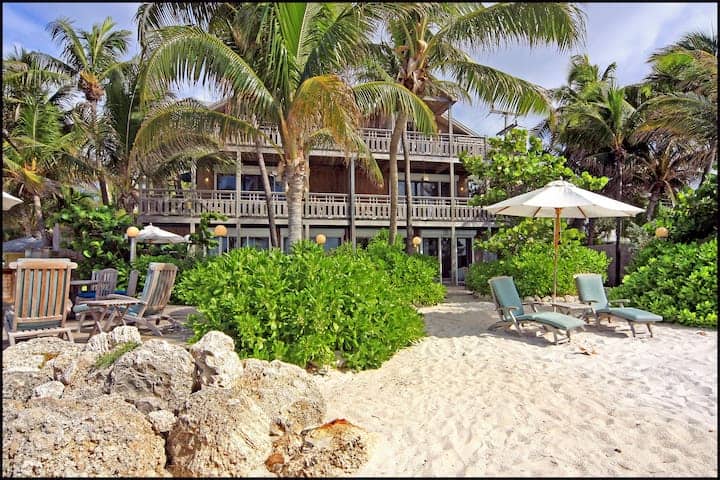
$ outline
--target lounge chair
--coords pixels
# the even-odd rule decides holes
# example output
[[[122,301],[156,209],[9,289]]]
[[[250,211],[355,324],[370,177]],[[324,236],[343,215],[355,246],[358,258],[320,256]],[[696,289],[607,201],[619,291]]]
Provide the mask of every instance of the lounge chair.
[[[543,329],[553,333],[554,343],[557,344],[562,341],[570,341],[572,329],[584,329],[584,322],[580,319],[556,312],[544,311],[538,312],[536,307],[539,302],[523,303],[520,298],[512,277],[506,276],[500,276],[492,278],[488,281],[494,302],[501,319],[488,328],[491,329],[503,327],[507,330],[514,325],[518,332],[522,333],[522,327],[525,323],[532,322],[540,324]],[[533,311],[528,313],[525,312],[524,305],[530,306]],[[558,335],[562,336],[558,340]]]
[[[636,336],[635,323],[641,323],[645,324],[651,337],[653,336],[651,323],[663,321],[663,317],[659,315],[639,309],[631,307],[626,307],[624,303],[629,303],[628,299],[608,300],[604,288],[602,278],[599,274],[575,274],[574,279],[580,302],[588,304],[588,311],[586,316],[592,315],[596,321],[596,325],[600,324],[601,317],[605,317],[609,319],[614,316],[627,321],[634,338]],[[611,307],[613,303],[618,304],[620,307]]]
[[[176,320],[163,312],[169,301],[177,272],[177,266],[169,263],[160,263],[154,262],[149,265],[143,291],[136,305],[129,307],[120,320],[123,324],[132,323],[149,328],[155,335],[163,336],[157,327],[161,320],[168,320],[174,325],[179,324]],[[112,294],[107,298],[125,299],[133,297],[122,295]]]
[[[82,330],[84,320],[87,315],[91,315],[96,321],[96,317],[101,314],[103,308],[94,307],[90,307],[83,302],[90,300],[96,300],[105,299],[116,291],[117,280],[119,272],[113,268],[108,268],[97,271],[93,271],[91,279],[97,281],[93,290],[88,292],[80,292],[76,298],[75,305],[72,310],[75,314],[78,321],[78,331]]]
[[[53,335],[65,335],[69,341],[74,342],[70,328],[65,325],[68,311],[71,274],[72,270],[77,268],[77,264],[67,259],[26,259],[9,264],[9,268],[16,270],[15,285],[15,290],[11,305],[5,317],[9,342],[10,345],[15,345],[16,339],[20,338]]]

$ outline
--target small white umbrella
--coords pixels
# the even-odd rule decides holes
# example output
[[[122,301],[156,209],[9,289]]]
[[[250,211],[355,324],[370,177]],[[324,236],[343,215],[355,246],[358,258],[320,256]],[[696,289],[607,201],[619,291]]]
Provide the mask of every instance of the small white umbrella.
[[[136,241],[145,243],[158,244],[165,244],[169,243],[173,244],[182,243],[186,243],[187,241],[184,237],[149,224],[141,229],[136,238]]]
[[[22,200],[14,196],[3,191],[3,211],[8,210],[14,206],[18,204],[23,203]]]
[[[544,187],[505,200],[483,208],[493,214],[528,217],[542,217],[555,218],[554,233],[554,279],[553,300],[555,300],[557,288],[557,272],[558,250],[560,235],[560,218],[624,217],[633,216],[645,210],[583,189],[568,182],[560,180],[551,182]]]

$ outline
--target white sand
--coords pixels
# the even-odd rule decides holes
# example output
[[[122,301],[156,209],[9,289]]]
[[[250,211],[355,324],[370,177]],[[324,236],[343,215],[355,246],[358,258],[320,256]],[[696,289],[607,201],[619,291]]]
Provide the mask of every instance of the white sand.
[[[361,476],[713,476],[717,475],[717,332],[666,324],[657,324],[654,338],[632,338],[625,322],[613,328],[592,326],[573,338],[573,343],[555,346],[545,337],[486,331],[496,317],[491,303],[476,301],[470,294],[455,294],[445,304],[420,310],[425,314],[428,338],[397,353],[379,369],[355,373],[332,372],[316,378],[328,402],[328,419],[345,418],[373,433],[377,441],[369,462],[356,475]],[[580,345],[597,351],[593,356],[580,353]]]

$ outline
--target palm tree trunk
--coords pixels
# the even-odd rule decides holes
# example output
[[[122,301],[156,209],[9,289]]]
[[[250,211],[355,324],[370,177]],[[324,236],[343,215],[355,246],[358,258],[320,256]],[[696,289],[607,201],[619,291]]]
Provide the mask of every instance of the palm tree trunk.
[[[659,191],[653,190],[651,193],[646,210],[646,221],[650,221],[653,217],[660,197]]]
[[[272,191],[270,187],[269,179],[264,159],[264,155],[261,148],[261,139],[256,136],[255,141],[256,153],[257,157],[265,194],[271,243],[271,247],[278,248],[279,246],[278,235],[276,226],[274,209],[273,204]]]
[[[411,165],[409,153],[407,150],[407,141],[405,133],[403,131],[402,140],[403,152],[405,163],[405,184],[406,206],[406,252],[411,255],[414,251],[414,247],[412,243],[413,230],[412,219],[412,193],[411,170]]]
[[[622,221],[622,217],[616,217],[616,232],[615,255],[615,286],[620,285],[621,265],[621,249]],[[614,154],[616,165],[616,169],[618,177],[617,196],[617,201],[622,201],[623,191],[623,180],[622,175],[623,171],[622,168],[623,156],[621,152],[615,152]]]
[[[389,214],[390,220],[388,241],[390,245],[394,245],[397,234],[397,229],[398,181],[398,173],[397,156],[398,148],[407,120],[407,116],[401,112],[397,117],[390,140],[389,165],[389,177],[388,181],[389,185],[390,205]]]
[[[287,187],[288,229],[288,240],[290,246],[302,240],[303,195],[305,186],[305,165],[303,157],[299,155],[288,167],[286,171]]]
[[[108,188],[107,182],[104,174],[102,170],[102,165],[100,156],[98,155],[99,147],[98,149],[97,126],[97,101],[90,101],[91,108],[93,135],[93,140],[95,143],[95,159],[96,167],[98,170],[98,178],[101,196],[103,205],[109,206],[110,204]]]
[[[39,238],[42,242],[42,247],[45,247],[47,244],[47,240],[45,232],[44,224],[44,220],[41,205],[41,200],[39,195],[35,194],[33,196],[33,203],[34,211],[36,222],[36,231]]]

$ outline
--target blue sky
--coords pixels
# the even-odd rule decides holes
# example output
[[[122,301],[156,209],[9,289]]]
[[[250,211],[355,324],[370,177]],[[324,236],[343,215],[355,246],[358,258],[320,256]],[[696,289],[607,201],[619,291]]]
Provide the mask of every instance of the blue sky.
[[[548,88],[552,88],[564,84],[570,56],[577,53],[588,53],[592,62],[598,64],[603,68],[613,61],[617,63],[617,76],[620,84],[639,82],[650,71],[645,59],[653,51],[677,40],[685,33],[698,30],[717,32],[717,3],[580,3],[586,15],[587,36],[584,45],[562,53],[550,48],[531,49],[519,46],[473,55],[478,61]],[[44,27],[47,23],[61,16],[69,17],[77,26],[87,29],[110,15],[122,29],[131,29],[133,41],[132,52],[137,50],[136,31],[133,19],[139,3],[20,3],[4,2],[2,6],[3,18],[2,34],[3,57],[16,46],[58,55],[60,50],[51,41]],[[480,134],[493,135],[503,127],[503,116],[488,113],[489,107],[480,103],[471,105],[459,104],[453,108],[453,116]],[[182,89],[181,95],[189,95],[205,101],[213,100],[212,95],[201,88],[190,86]],[[538,122],[539,117],[518,118],[520,126],[531,127]]]

